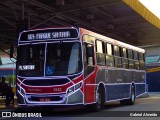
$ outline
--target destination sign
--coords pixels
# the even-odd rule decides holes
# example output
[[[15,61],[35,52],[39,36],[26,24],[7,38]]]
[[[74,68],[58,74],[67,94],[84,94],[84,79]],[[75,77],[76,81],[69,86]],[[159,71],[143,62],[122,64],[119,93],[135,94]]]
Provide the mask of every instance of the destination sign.
[[[31,31],[24,32],[21,34],[20,41],[33,41],[38,40],[36,41],[41,40],[47,40],[62,39],[77,38],[78,38],[78,31],[75,29],[47,29],[43,30],[39,30]]]
[[[34,70],[35,69],[35,65],[19,65],[19,70]]]

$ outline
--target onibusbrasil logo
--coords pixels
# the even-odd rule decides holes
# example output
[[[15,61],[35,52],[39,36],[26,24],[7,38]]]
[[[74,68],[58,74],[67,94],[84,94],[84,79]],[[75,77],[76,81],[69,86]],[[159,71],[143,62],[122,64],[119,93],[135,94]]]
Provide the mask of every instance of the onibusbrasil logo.
[[[42,117],[42,114],[40,113],[24,113],[10,112],[2,112],[2,116],[0,116],[4,118],[5,116],[5,118],[10,117]]]

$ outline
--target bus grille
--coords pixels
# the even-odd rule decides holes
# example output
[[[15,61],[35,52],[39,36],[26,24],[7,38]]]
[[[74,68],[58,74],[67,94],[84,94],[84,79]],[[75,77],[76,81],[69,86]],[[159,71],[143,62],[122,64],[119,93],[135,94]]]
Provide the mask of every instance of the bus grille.
[[[35,79],[31,80],[27,80],[23,81],[23,84],[33,86],[47,86],[58,85],[62,85],[67,83],[70,81],[67,79],[42,79],[36,80],[38,79]]]
[[[42,100],[40,99],[49,100],[48,102],[51,101],[62,101],[63,99],[63,97],[58,96],[54,96],[40,97],[33,96],[27,99],[30,101],[36,102],[40,102]],[[43,102],[44,102],[44,101],[43,100]]]

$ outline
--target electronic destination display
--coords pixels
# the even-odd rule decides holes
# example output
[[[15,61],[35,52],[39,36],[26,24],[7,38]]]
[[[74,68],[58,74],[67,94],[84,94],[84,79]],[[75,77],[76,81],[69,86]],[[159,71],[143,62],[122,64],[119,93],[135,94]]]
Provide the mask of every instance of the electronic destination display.
[[[39,41],[48,40],[52,40],[57,39],[55,40],[60,39],[71,39],[78,38],[78,33],[77,29],[45,29],[43,30],[27,31],[22,33],[20,39],[20,41]]]

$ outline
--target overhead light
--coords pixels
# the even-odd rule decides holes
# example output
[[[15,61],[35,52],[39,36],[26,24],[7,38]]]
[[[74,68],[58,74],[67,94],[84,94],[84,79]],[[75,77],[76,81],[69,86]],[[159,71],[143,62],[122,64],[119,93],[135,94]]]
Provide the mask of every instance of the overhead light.
[[[139,0],[139,2],[140,2],[149,10],[155,15],[159,18],[160,18],[160,0]]]

